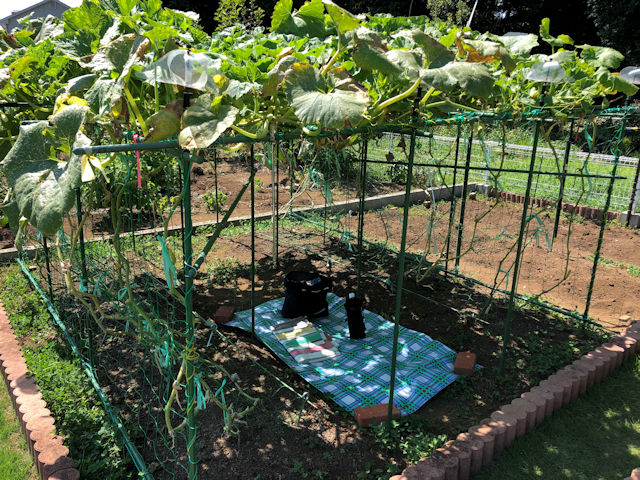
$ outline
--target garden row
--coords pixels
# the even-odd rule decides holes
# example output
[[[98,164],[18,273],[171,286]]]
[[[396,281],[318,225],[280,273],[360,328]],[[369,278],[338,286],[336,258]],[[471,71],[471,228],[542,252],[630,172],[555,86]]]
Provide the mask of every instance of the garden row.
[[[556,373],[510,403],[493,412],[489,417],[437,450],[430,456],[404,470],[402,474],[393,476],[390,480],[465,480],[481,469],[488,466],[501,455],[504,449],[526,433],[531,431],[544,420],[552,416],[554,412],[574,401],[612,373],[626,361],[640,350],[640,322],[636,322],[625,331]],[[639,473],[636,468],[630,478],[635,479]]]

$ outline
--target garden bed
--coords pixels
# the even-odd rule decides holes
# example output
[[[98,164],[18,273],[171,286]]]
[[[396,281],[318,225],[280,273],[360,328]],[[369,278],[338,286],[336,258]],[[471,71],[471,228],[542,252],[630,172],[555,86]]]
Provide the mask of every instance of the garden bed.
[[[223,366],[227,371],[239,375],[239,385],[261,402],[240,428],[239,436],[226,437],[222,412],[214,405],[198,414],[199,471],[201,478],[289,478],[294,475],[306,478],[375,478],[397,473],[470,426],[566,364],[605,341],[606,332],[539,309],[517,308],[513,316],[505,376],[501,381],[496,375],[505,327],[506,304],[501,293],[490,299],[487,289],[473,282],[493,283],[497,266],[518,233],[521,206],[502,202],[490,212],[493,200],[479,196],[467,201],[462,250],[469,246],[474,219],[482,217],[471,250],[461,257],[460,272],[473,278],[465,281],[436,272],[417,283],[415,273],[424,272],[425,264],[406,279],[401,324],[424,333],[456,350],[473,350],[485,368],[452,384],[413,415],[401,420],[390,438],[377,431],[357,429],[352,416],[306,384],[249,334],[222,327],[224,338],[214,334],[208,347],[211,331],[201,323],[196,334],[198,354]],[[255,247],[257,274],[255,304],[283,296],[283,273],[292,269],[314,268],[327,273],[326,260],[332,259],[331,275],[336,283],[334,291],[343,295],[355,285],[356,256],[341,239],[357,232],[357,216],[328,217],[325,231],[322,217],[314,216],[314,224],[284,220],[280,226],[279,268],[273,268],[271,232],[268,222],[258,223]],[[136,369],[154,370],[148,353],[128,342],[99,335],[96,362],[100,367],[99,380],[122,415],[151,472],[159,478],[171,473],[183,479],[184,445],[181,437],[159,449],[154,438],[162,434],[161,412],[149,412],[152,419],[141,423],[135,415],[141,401],[156,402],[150,381]],[[543,297],[568,309],[583,307],[599,226],[588,220],[570,223],[563,217],[553,252],[549,252],[542,232],[539,243],[532,237],[525,250],[520,280],[521,292],[536,294],[563,277],[568,245],[571,276]],[[220,238],[196,279],[194,310],[209,319],[220,304],[233,304],[237,310],[250,308],[249,266],[251,257],[251,239],[247,226],[239,225]],[[632,294],[622,297],[618,292],[640,292],[634,266],[640,264],[633,246],[639,233],[610,224],[607,230],[590,313],[614,329],[626,326],[625,315],[638,316]],[[393,288],[397,274],[396,250],[399,243],[402,210],[393,207],[365,214],[365,239],[385,246],[367,245],[362,270],[367,309],[393,319]],[[443,245],[450,204],[442,201],[430,209],[420,205],[411,208],[408,226],[408,252],[426,254],[432,262]],[[146,272],[153,273],[157,295],[140,288],[139,299],[157,305],[167,303],[159,244],[151,235],[136,238],[136,281],[142,286]],[[90,257],[109,259],[107,242],[94,242],[87,244]],[[548,232],[552,224],[552,210],[535,208]],[[243,404],[237,389],[227,384],[226,397],[240,408]],[[205,244],[208,228],[204,228],[193,238],[196,252]],[[437,246],[425,249],[431,215],[435,219],[431,235]],[[170,307],[175,321],[181,321],[180,306],[174,301]],[[207,378],[215,385],[222,381],[222,375],[210,371]],[[303,404],[299,394],[306,391],[312,396],[300,415]],[[75,316],[80,309],[71,302],[67,304]],[[94,279],[105,269],[95,264]],[[456,248],[455,234],[451,241],[451,258]],[[289,198],[281,192],[281,205]],[[289,390],[273,374],[293,388]],[[418,265],[411,259],[409,270]]]
[[[234,372],[267,402],[262,422],[255,419],[243,428],[240,443],[225,441],[203,442],[203,469],[216,468],[216,460],[225,458],[224,467],[247,474],[248,453],[258,451],[263,454],[251,459],[249,476],[260,474],[269,478],[285,478],[298,466],[308,474],[316,473],[319,478],[354,478],[369,466],[369,470],[378,474],[398,472],[408,462],[415,462],[423,454],[464,430],[504,403],[587,351],[603,342],[604,334],[534,310],[518,310],[514,318],[505,381],[496,378],[507,305],[500,302],[480,321],[472,321],[472,311],[480,309],[487,300],[486,295],[469,285],[437,276],[420,285],[409,279],[405,285],[407,289],[424,292],[441,306],[407,292],[403,301],[403,326],[421,331],[457,350],[470,349],[478,354],[478,360],[485,368],[468,378],[462,378],[439,394],[415,414],[405,419],[391,439],[357,429],[352,418],[311,389],[311,398],[332,414],[308,408],[301,417],[299,427],[294,424],[297,411],[296,399],[274,401],[269,392],[278,387],[263,375],[255,382],[256,368],[251,363],[212,348],[200,350],[200,355],[212,355],[230,371]],[[221,240],[216,253],[225,259],[231,250],[238,263],[213,260],[213,277],[240,276],[235,289],[223,280],[223,285],[216,285],[215,280],[203,279],[197,290],[195,308],[204,316],[211,316],[219,304],[232,303],[240,310],[249,307],[249,281],[243,278],[249,253],[249,237]],[[259,363],[289,381],[298,391],[309,391],[310,387],[296,377],[262,345],[246,333],[224,328],[224,333]],[[272,269],[269,255],[271,243],[259,238],[256,243],[258,274],[256,303],[283,295],[280,271]],[[355,284],[354,256],[347,253],[343,245],[330,238],[323,251],[333,258],[332,276],[336,282],[335,293],[344,294]],[[386,285],[364,277],[362,290],[366,293],[368,309],[392,319],[393,303]],[[283,247],[281,253],[282,271],[301,268],[317,268],[326,273],[325,258],[312,252]],[[396,273],[394,256],[369,251],[377,265],[369,258],[363,271],[379,271],[393,282]],[[222,423],[219,413],[214,409],[201,412],[203,438],[219,438]],[[295,227],[287,239],[306,246],[323,241],[321,232]],[[465,303],[465,317],[452,311]],[[331,457],[336,448],[344,449],[343,456]],[[207,330],[200,330],[201,343],[208,337]],[[282,458],[296,458],[294,464]]]

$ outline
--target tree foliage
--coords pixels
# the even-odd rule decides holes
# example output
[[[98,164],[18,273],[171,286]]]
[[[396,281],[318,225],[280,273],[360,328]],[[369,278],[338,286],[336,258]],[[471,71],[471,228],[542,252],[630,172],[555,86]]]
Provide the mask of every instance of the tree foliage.
[[[214,16],[214,19],[217,24],[216,29],[221,30],[225,28],[241,24],[248,28],[254,28],[261,25],[265,16],[265,11],[256,4],[255,0],[221,0]]]

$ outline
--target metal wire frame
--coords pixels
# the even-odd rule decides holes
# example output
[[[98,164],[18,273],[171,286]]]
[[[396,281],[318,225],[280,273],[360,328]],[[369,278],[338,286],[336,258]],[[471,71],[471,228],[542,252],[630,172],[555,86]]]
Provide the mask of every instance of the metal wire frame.
[[[458,116],[431,122],[418,122],[414,110],[414,121],[413,125],[372,127],[361,129],[347,129],[320,134],[326,136],[362,134],[363,138],[382,132],[393,132],[411,135],[410,151],[407,162],[385,162],[391,164],[402,164],[408,167],[403,215],[401,244],[398,254],[399,265],[396,286],[393,347],[390,385],[388,423],[390,428],[395,384],[395,375],[402,296],[406,253],[406,241],[410,192],[413,178],[413,166],[423,165],[415,161],[417,136],[430,136],[429,132],[422,130],[425,126],[443,124],[461,124],[488,119],[497,120],[498,116],[484,115]],[[191,208],[190,175],[192,164],[201,162],[200,158],[183,154],[180,158],[182,170],[184,221],[184,299],[187,352],[191,352],[194,346],[193,297],[193,277],[213,246],[217,237],[228,221],[237,201],[217,225],[216,231],[201,254],[194,259],[192,240],[193,227]],[[496,171],[512,171],[529,174],[523,209],[512,283],[509,293],[509,304],[499,373],[503,373],[510,328],[517,292],[519,263],[522,253],[527,213],[533,175],[548,173],[535,171],[536,151],[541,120],[537,119],[534,143],[528,170],[508,169],[492,169]],[[249,181],[251,191],[251,236],[252,240],[251,287],[252,331],[255,323],[255,240],[254,143],[283,142],[300,139],[300,133],[276,133],[271,140],[267,139],[255,140],[240,136],[222,138],[217,141],[219,145],[241,142],[251,143],[251,173]],[[196,394],[194,381],[196,374],[194,366],[187,353],[186,371],[187,419],[187,452],[189,464],[189,480],[197,478],[197,458],[196,454],[197,428],[195,417]],[[87,154],[155,150],[173,150],[180,146],[174,141],[162,142],[97,146],[74,149],[74,154]],[[439,168],[453,168],[455,176],[460,169],[464,169],[464,177],[461,214],[456,257],[456,268],[459,260],[462,229],[464,222],[464,203],[466,198],[470,172],[475,169],[469,162],[473,135],[469,134],[465,166],[459,166],[457,161],[458,147],[454,165],[439,165]],[[367,163],[382,163],[367,158],[367,150],[365,141],[360,173],[359,216],[357,237],[359,258],[363,247],[364,205]],[[604,221],[600,230],[597,250],[594,262],[586,307],[583,318],[587,318],[604,230]],[[614,180],[621,178],[616,175],[617,160],[610,175],[578,175],[609,179],[605,216],[610,202]],[[81,231],[80,240],[82,275],[81,279],[86,289],[85,240]],[[628,115],[628,110],[616,110],[604,114]],[[277,259],[278,225],[276,221],[275,246],[274,252]],[[82,216],[82,205],[79,197],[77,203],[77,214]],[[362,262],[358,261],[358,279],[361,275]],[[142,464],[139,469],[146,475],[150,475]],[[49,254],[45,244],[45,257],[49,263]],[[272,158],[272,168],[276,168],[276,160]],[[571,174],[562,171],[563,179]],[[84,335],[92,336],[89,327]],[[453,213],[449,219],[450,223],[454,221]],[[454,269],[455,276],[463,276]],[[460,131],[459,127],[457,143],[459,144]],[[135,449],[129,451],[135,456]],[[616,149],[617,158],[620,152]],[[281,216],[278,210],[276,217]]]

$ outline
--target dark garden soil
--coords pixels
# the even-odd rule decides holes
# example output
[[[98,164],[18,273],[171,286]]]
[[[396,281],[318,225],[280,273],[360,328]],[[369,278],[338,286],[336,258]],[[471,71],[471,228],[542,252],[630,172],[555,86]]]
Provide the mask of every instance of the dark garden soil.
[[[14,236],[9,227],[5,226],[6,227],[0,227],[0,250],[13,247],[14,243]]]
[[[406,420],[399,434],[415,442],[419,431],[453,437],[576,357],[602,342],[602,336],[588,329],[583,331],[574,325],[539,311],[529,309],[517,310],[513,319],[505,379],[499,380],[496,375],[505,326],[506,304],[498,299],[488,313],[478,318],[479,313],[489,300],[486,294],[472,285],[435,275],[418,284],[409,276],[405,289],[421,294],[404,293],[401,324],[409,328],[424,332],[454,349],[474,351],[485,368],[447,388]],[[203,478],[301,478],[300,471],[323,478],[355,478],[363,470],[400,471],[407,461],[416,461],[415,452],[392,448],[401,443],[400,436],[389,449],[369,430],[357,429],[353,418],[288,370],[286,366],[248,333],[222,327],[222,331],[251,357],[301,392],[308,391],[320,410],[306,408],[296,426],[296,417],[300,402],[240,355],[220,352],[220,348],[227,348],[226,342],[199,352],[220,362],[230,371],[238,373],[246,387],[261,399],[261,411],[251,416],[238,439],[221,436],[222,420],[217,409],[208,409],[200,414],[202,445],[201,449]],[[317,269],[327,274],[326,257],[331,257],[335,294],[344,295],[354,288],[356,257],[332,236],[323,244],[322,232],[304,227],[281,231],[280,268],[273,268],[271,239],[262,233],[256,241],[257,277],[255,299],[257,304],[283,295],[282,280],[284,272],[294,269]],[[219,304],[233,304],[237,310],[250,308],[250,283],[246,274],[246,265],[250,258],[250,237],[221,238],[215,258],[236,258],[237,280],[220,285],[210,276],[203,275],[196,289],[195,307],[204,317],[211,317]],[[372,248],[366,252],[363,271],[380,278],[362,277],[367,308],[392,320],[395,299],[386,281],[395,283],[397,268],[395,255]],[[201,344],[206,342],[207,329],[199,332]]]
[[[521,264],[518,292],[527,295],[541,295],[545,300],[568,310],[584,313],[600,226],[595,221],[578,218],[582,223],[570,222],[563,216],[558,231],[558,237],[549,251],[546,235],[551,236],[555,211],[552,207],[536,207],[528,213],[537,214],[527,228],[528,240]],[[492,210],[493,201],[469,200],[466,205],[460,272],[482,282],[507,290],[511,287],[512,274],[505,275],[511,269],[515,256],[515,243],[518,235],[522,206],[501,200]],[[598,269],[588,314],[610,328],[622,329],[634,318],[640,318],[640,277],[640,231],[609,224],[605,232],[601,253],[602,260]],[[418,253],[427,252],[427,259],[434,261],[443,254],[447,236],[449,204],[442,202],[436,205],[430,248],[426,248],[430,214],[426,211],[412,211],[408,233],[409,250]],[[402,211],[399,207],[380,212],[371,212],[366,215],[365,234],[372,241],[399,245]],[[202,194],[215,190],[214,167],[210,161],[195,167],[192,177],[193,223],[215,221],[217,215],[207,209]],[[221,161],[218,165],[218,190],[228,196],[225,206],[229,206],[242,187],[248,176],[248,166],[240,161],[229,162]],[[256,176],[255,213],[270,213],[272,204],[271,171],[261,165]],[[304,188],[297,194],[302,179],[295,178],[293,206],[317,206],[325,203],[322,188]],[[279,173],[278,204],[284,212],[290,197],[289,174],[283,169]],[[332,190],[332,202],[357,198],[356,181],[351,184],[342,184]],[[369,196],[402,191],[402,186],[386,182],[370,181],[367,190]],[[248,216],[251,212],[250,194],[247,190],[231,216]],[[454,222],[449,248],[450,268],[454,262],[457,233]],[[108,233],[100,219],[101,213],[93,222],[93,230],[86,235]],[[142,219],[139,215],[133,223],[135,230],[153,226],[153,218]],[[350,232],[356,236],[358,223],[355,218],[347,224]],[[176,213],[169,224],[180,225],[180,216]],[[635,267],[635,275],[627,274],[626,264]],[[458,201],[455,218],[459,219],[461,205]],[[474,237],[474,220],[480,218]],[[496,276],[497,269],[504,270]],[[504,258],[510,248],[511,254]]]

